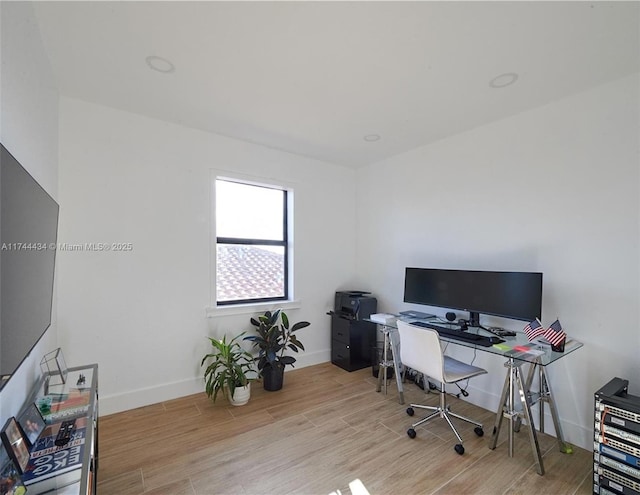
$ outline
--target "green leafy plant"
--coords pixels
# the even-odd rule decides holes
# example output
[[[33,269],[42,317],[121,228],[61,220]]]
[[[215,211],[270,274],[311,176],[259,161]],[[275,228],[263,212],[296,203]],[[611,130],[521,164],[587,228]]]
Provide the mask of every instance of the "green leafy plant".
[[[291,326],[287,314],[279,309],[273,312],[268,311],[257,318],[251,318],[251,323],[255,328],[258,335],[249,335],[243,338],[252,342],[259,352],[257,357],[258,369],[262,376],[265,367],[280,368],[284,369],[287,365],[292,365],[296,362],[296,358],[284,354],[287,349],[297,353],[301,350],[305,350],[303,345],[294,333],[311,324],[305,321],[297,322]]]
[[[243,349],[238,341],[246,333],[244,332],[227,342],[225,336],[220,340],[208,337],[213,347],[213,352],[204,356],[201,367],[210,359],[204,374],[206,384],[205,389],[208,397],[215,402],[218,392],[227,388],[230,396],[233,397],[236,387],[244,387],[249,383],[250,379],[247,374],[255,371],[254,366],[254,358],[251,353]]]

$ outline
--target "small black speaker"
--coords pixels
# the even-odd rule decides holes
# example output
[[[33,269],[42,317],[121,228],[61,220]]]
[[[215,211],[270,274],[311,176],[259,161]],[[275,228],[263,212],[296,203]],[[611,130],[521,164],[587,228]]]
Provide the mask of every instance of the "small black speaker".
[[[456,314],[452,312],[447,312],[445,316],[445,318],[448,320],[446,321],[453,322],[456,318]]]

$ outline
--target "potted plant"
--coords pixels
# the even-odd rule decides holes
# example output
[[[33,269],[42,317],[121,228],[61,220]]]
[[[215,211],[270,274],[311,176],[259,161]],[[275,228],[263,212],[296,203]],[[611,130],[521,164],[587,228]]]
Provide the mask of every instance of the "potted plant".
[[[284,370],[287,365],[292,365],[297,361],[294,357],[284,354],[287,349],[297,353],[305,348],[294,333],[310,325],[310,322],[302,321],[290,326],[288,316],[281,309],[273,312],[267,311],[256,319],[251,317],[251,323],[257,331],[257,335],[249,335],[243,338],[252,342],[259,352],[256,358],[258,365],[258,370],[263,379],[264,390],[273,391],[280,390],[283,385]]]
[[[213,352],[204,356],[201,367],[209,360],[204,375],[206,384],[205,389],[208,397],[215,401],[219,391],[224,390],[231,404],[238,406],[248,403],[250,395],[250,379],[247,374],[255,371],[253,364],[255,359],[250,353],[242,348],[238,340],[244,336],[244,332],[227,342],[225,336],[220,340],[208,337],[213,347]]]

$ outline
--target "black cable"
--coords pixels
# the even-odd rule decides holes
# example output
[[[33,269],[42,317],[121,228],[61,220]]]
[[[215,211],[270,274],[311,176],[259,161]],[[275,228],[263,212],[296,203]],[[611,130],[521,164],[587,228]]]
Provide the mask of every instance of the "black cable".
[[[468,397],[469,395],[467,389],[469,385],[469,377],[468,379],[467,377],[466,382],[464,389],[459,385],[459,382],[455,382],[464,397]],[[468,363],[472,366],[477,356],[477,350],[474,346],[474,354],[472,359],[470,363]]]

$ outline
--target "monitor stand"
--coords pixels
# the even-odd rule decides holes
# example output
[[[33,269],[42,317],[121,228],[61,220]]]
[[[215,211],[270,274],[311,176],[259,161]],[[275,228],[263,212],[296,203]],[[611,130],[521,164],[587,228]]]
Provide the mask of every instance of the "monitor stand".
[[[469,319],[467,323],[469,327],[481,327],[480,322],[480,313],[476,312],[469,312]]]

